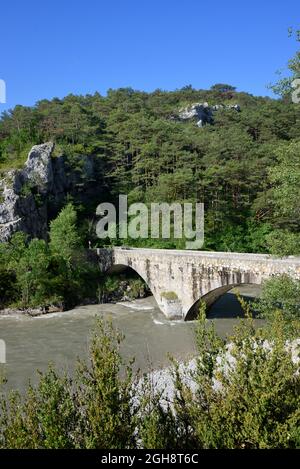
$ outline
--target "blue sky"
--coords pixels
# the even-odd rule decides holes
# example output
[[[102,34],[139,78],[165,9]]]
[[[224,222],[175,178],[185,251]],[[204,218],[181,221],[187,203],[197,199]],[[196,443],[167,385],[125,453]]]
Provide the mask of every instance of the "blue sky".
[[[287,37],[288,26],[299,25],[300,0],[209,1],[195,0],[122,0],[50,0],[8,0],[0,3],[0,33],[1,43],[0,78],[5,80],[7,87],[7,104],[0,104],[0,111],[18,104],[31,105],[42,98],[62,97],[70,93],[79,94],[99,92],[104,95],[107,89],[127,86],[148,91],[158,88],[170,90],[191,84],[196,88],[207,88],[217,82],[223,82],[235,85],[238,89],[258,95],[271,95],[265,85],[277,79],[276,70],[284,67],[297,48],[296,40]]]

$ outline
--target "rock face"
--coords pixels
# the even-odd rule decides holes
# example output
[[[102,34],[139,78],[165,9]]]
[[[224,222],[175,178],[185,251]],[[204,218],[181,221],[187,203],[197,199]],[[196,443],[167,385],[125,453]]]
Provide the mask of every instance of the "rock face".
[[[195,103],[185,108],[180,109],[178,116],[180,120],[184,120],[197,119],[197,126],[201,128],[206,124],[213,124],[213,113],[218,110],[223,109],[229,110],[231,109],[235,110],[239,112],[240,108],[238,104],[232,105],[224,105],[220,104],[209,106],[207,102],[202,103]]]
[[[80,156],[80,167],[72,168],[64,156],[53,157],[54,144],[49,142],[44,144],[34,146],[29,153],[27,160],[22,170],[12,170],[6,173],[4,178],[0,180],[0,241],[8,241],[15,231],[23,231],[31,237],[46,238],[48,229],[49,219],[56,215],[59,209],[63,206],[68,193],[85,202],[91,195],[95,195],[99,189],[99,172],[92,157]]]

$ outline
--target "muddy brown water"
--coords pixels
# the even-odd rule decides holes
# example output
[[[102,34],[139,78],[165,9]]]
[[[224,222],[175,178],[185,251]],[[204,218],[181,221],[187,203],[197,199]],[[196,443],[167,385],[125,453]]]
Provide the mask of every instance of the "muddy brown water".
[[[38,317],[17,316],[13,317],[0,316],[0,338],[6,342],[6,364],[0,366],[8,381],[4,388],[24,390],[29,380],[34,383],[37,379],[36,369],[45,371],[49,362],[53,362],[58,369],[65,369],[72,373],[77,358],[87,359],[90,336],[95,324],[95,317],[111,318],[113,322],[124,334],[125,338],[122,348],[122,354],[126,357],[135,357],[135,366],[144,371],[162,368],[169,364],[169,354],[182,361],[193,357],[196,353],[194,336],[196,324],[193,320],[189,322],[167,320],[158,308],[153,297],[143,299],[125,303],[93,305],[78,307],[70,311],[50,314]],[[215,322],[218,333],[224,337],[231,332],[241,312],[237,299],[233,292],[229,292],[221,297],[212,307],[208,317]],[[258,296],[260,291],[259,286],[245,285],[238,288],[243,296],[250,298]]]

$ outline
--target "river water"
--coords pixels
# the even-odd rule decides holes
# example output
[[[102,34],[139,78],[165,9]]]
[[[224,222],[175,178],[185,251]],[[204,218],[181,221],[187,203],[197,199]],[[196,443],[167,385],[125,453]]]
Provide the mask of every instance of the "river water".
[[[168,353],[180,360],[191,359],[196,353],[194,337],[196,324],[193,320],[189,322],[167,320],[158,308],[153,297],[143,299],[125,303],[81,306],[66,312],[49,314],[33,318],[26,316],[0,316],[0,338],[6,342],[6,364],[0,366],[8,381],[4,388],[24,390],[30,380],[34,383],[37,378],[36,369],[43,371],[47,368],[49,362],[53,362],[58,369],[63,369],[72,372],[77,358],[86,359],[88,352],[89,341],[95,322],[95,317],[102,317],[112,320],[116,327],[126,335],[122,348],[122,354],[126,357],[135,357],[135,366],[143,371],[162,368],[169,364]],[[234,325],[238,321],[237,316],[241,314],[239,304],[232,291],[221,297],[212,307],[208,317],[215,322],[218,333],[223,337],[232,331]],[[245,285],[238,288],[242,295],[251,298],[259,296],[259,286]]]

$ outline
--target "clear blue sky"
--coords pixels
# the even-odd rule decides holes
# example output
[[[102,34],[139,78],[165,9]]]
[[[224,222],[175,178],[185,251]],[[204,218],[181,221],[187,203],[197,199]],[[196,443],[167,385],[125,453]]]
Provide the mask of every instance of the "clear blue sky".
[[[7,83],[7,104],[0,104],[0,111],[18,104],[31,105],[42,98],[62,97],[70,93],[79,94],[93,93],[97,90],[103,95],[108,88],[129,87],[149,91],[158,88],[170,90],[191,84],[196,88],[207,88],[217,82],[225,82],[256,95],[271,95],[265,85],[277,79],[275,72],[284,66],[297,49],[297,44],[294,39],[288,38],[287,30],[289,26],[298,27],[300,15],[300,0],[254,0],[250,1],[216,0],[80,0],[8,0],[0,3],[0,29],[1,45],[0,77]]]

